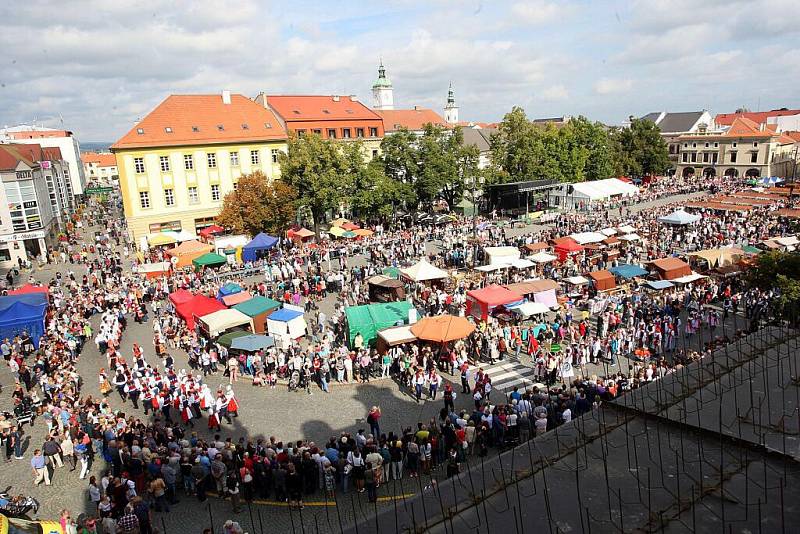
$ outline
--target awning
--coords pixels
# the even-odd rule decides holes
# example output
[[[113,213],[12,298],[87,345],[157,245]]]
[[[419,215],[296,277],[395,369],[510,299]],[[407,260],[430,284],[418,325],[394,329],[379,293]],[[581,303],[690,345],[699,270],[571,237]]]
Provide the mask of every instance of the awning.
[[[511,266],[508,264],[502,263],[500,264],[494,264],[479,266],[474,269],[481,272],[492,272],[498,270],[509,268]]]
[[[516,294],[523,295],[528,295],[556,289],[559,287],[558,283],[553,280],[547,279],[541,280],[532,280],[514,283],[504,286]]]
[[[402,344],[414,342],[418,339],[411,331],[411,327],[406,325],[403,326],[393,327],[382,330],[377,333],[378,337],[382,338],[387,345],[388,346],[394,346]]]
[[[612,273],[623,278],[632,278],[647,275],[648,271],[636,265],[628,264],[621,264],[608,270]]]
[[[556,256],[548,253],[541,251],[527,258],[536,263],[548,263],[554,261],[559,258]]]
[[[589,283],[588,279],[582,276],[573,276],[565,279],[567,282],[573,285],[581,285]]]
[[[224,304],[229,307],[232,307],[236,305],[247,301],[253,298],[249,291],[243,291],[224,296],[221,299]]]
[[[622,225],[618,227],[618,230],[624,233],[632,233],[636,231],[636,228],[633,227],[629,225]]]
[[[528,259],[518,258],[511,261],[511,266],[518,269],[524,269],[532,267],[534,264],[534,262]]]
[[[164,245],[173,244],[177,242],[175,235],[168,234],[164,233],[157,233],[148,235],[147,239],[149,246],[160,246]]]
[[[706,276],[694,273],[688,275],[677,278],[670,280],[674,283],[685,284],[694,282],[701,279],[706,278]]]
[[[627,233],[627,234],[619,236],[618,239],[628,241],[634,241],[641,240],[641,237],[636,233]]]
[[[606,238],[605,234],[598,232],[582,232],[578,233],[570,234],[569,238],[570,237],[575,240],[578,244],[583,245],[590,243],[597,243],[601,242]]]
[[[269,348],[275,345],[273,337],[259,334],[248,334],[250,335],[241,336],[234,338],[231,343],[230,348],[233,349],[251,352]]]
[[[608,227],[610,228],[605,228],[599,231],[603,234],[603,235],[608,236],[616,235],[618,233],[616,229],[612,228]]]
[[[674,285],[673,283],[667,280],[657,280],[655,281],[648,281],[647,284],[651,289],[661,290],[673,287]]]
[[[199,319],[206,327],[209,335],[213,337],[218,335],[226,330],[239,326],[247,325],[251,325],[251,318],[235,309],[223,309],[204,316]]]
[[[549,307],[543,303],[528,301],[527,300],[520,304],[512,307],[511,305],[506,307],[525,317],[546,313],[549,311]]]

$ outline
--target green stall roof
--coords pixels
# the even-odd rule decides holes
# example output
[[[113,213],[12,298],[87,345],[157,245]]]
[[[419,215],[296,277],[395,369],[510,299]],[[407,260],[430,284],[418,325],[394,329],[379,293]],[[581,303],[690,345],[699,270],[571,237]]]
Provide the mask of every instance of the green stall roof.
[[[207,253],[192,260],[192,263],[197,267],[223,265],[227,263],[226,257],[215,253]]]
[[[234,309],[250,317],[254,317],[281,307],[280,303],[272,299],[257,295],[251,299],[233,306]]]
[[[348,326],[348,342],[351,346],[356,335],[360,332],[366,345],[372,345],[377,339],[377,332],[395,325],[408,323],[408,313],[412,306],[406,301],[386,303],[377,303],[359,306],[352,306],[345,309]]]

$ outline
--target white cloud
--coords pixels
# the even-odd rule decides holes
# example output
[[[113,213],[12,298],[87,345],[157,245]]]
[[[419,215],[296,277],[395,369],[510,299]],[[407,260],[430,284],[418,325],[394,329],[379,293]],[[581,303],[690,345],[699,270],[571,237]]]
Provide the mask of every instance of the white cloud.
[[[536,25],[552,21],[559,17],[563,17],[571,12],[573,8],[568,4],[553,2],[549,2],[545,0],[529,0],[513,4],[511,11],[517,22],[530,25]]]
[[[621,93],[625,93],[631,89],[633,85],[633,81],[629,79],[603,78],[594,83],[594,90],[596,94],[603,95]]]
[[[549,101],[557,101],[566,100],[569,96],[567,89],[562,84],[558,84],[549,87],[540,92],[538,96],[544,100]]]

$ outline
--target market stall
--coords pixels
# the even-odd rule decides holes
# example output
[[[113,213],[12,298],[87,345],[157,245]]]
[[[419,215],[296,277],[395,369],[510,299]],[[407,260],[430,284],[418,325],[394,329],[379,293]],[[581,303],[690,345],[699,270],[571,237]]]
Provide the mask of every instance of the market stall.
[[[690,257],[701,259],[707,264],[709,269],[728,266],[737,262],[747,254],[743,249],[736,247],[720,247],[720,248],[700,250],[689,254]]]
[[[201,295],[194,295],[192,298],[180,304],[176,305],[176,314],[184,320],[189,330],[194,330],[196,322],[196,318],[200,318],[214,312],[226,309],[222,303],[215,299]]]
[[[288,308],[282,308],[275,311],[267,317],[267,332],[274,337],[278,345],[282,348],[287,348],[291,340],[295,340],[304,336],[307,330],[307,324],[302,311]]]
[[[234,305],[233,308],[243,313],[252,319],[253,329],[254,333],[262,333],[266,331],[266,321],[269,315],[282,306],[278,301],[258,295],[257,295],[248,300]]]
[[[245,327],[250,330],[251,324],[251,318],[240,312],[234,309],[223,309],[205,315],[199,318],[199,323],[200,329],[210,337],[213,338],[228,330],[235,328],[241,330],[246,329],[236,327]]]
[[[40,292],[25,293],[0,297],[0,339],[6,339],[13,340],[15,336],[28,332],[34,345],[38,350],[40,338],[45,334],[45,319],[48,307],[48,297],[46,293]]]
[[[243,291],[243,289],[238,283],[228,282],[220,287],[217,293],[216,298],[220,300],[224,297]]]
[[[595,290],[600,291],[605,291],[613,289],[616,287],[615,275],[608,270],[600,270],[598,271],[589,272],[589,276],[592,280]]]
[[[565,237],[561,238],[553,239],[554,247],[554,251],[561,262],[565,261],[569,256],[577,254],[583,251],[583,247],[570,237]]]
[[[396,346],[415,342],[417,338],[411,331],[411,327],[407,325],[392,327],[384,329],[378,332],[377,336],[376,347],[379,354],[385,354],[391,348]]]
[[[486,265],[508,265],[514,260],[519,259],[521,254],[519,248],[511,246],[498,246],[494,247],[485,247],[484,250]]]
[[[369,299],[372,302],[391,302],[405,300],[405,292],[403,282],[394,278],[383,275],[377,275],[367,278]]]
[[[211,251],[213,246],[195,240],[186,241],[175,247],[166,251],[166,254],[170,256],[174,265],[179,268],[191,265],[193,260]]]
[[[616,276],[627,279],[644,276],[648,274],[647,270],[637,265],[629,264],[620,264],[615,267],[611,268],[608,270]]]
[[[172,303],[176,307],[194,298],[194,294],[187,290],[183,289],[179,289],[169,294],[169,299]]]
[[[192,263],[195,269],[200,269],[206,267],[216,267],[227,264],[227,258],[224,256],[213,252],[209,252],[192,260]]]
[[[450,276],[447,272],[432,265],[427,260],[423,259],[409,267],[400,269],[400,274],[402,278],[415,282],[444,279]]]
[[[667,258],[663,258],[650,262],[661,280],[671,280],[685,276],[690,275],[692,271],[688,263],[676,257],[671,257]]]
[[[242,291],[224,296],[221,299],[224,305],[228,307],[232,307],[236,305],[247,301],[253,298],[249,291]]]
[[[559,306],[556,293],[559,287],[558,283],[553,280],[546,279],[542,280],[533,280],[515,283],[504,286],[514,293],[527,297],[530,300],[544,305],[550,308]]]
[[[658,221],[664,224],[674,225],[678,225],[678,226],[691,224],[699,221],[702,219],[702,215],[690,214],[681,208],[668,215],[664,216],[658,218]]]
[[[234,350],[238,350],[246,352],[253,352],[263,350],[271,347],[275,345],[274,337],[260,334],[247,334],[242,336],[238,336],[231,340],[230,349]]]
[[[386,303],[379,303],[357,306],[350,306],[345,309],[348,331],[348,344],[351,348],[356,335],[361,334],[365,346],[374,344],[377,338],[377,332],[392,326],[398,326],[410,323],[410,312],[412,305],[406,301]]]
[[[279,240],[275,237],[270,236],[262,232],[257,235],[248,243],[242,247],[242,261],[255,261],[261,257],[276,245]]]
[[[47,286],[41,285],[35,285],[28,283],[19,288],[7,291],[7,295],[17,295],[38,293],[42,293],[49,296],[49,290]]]
[[[490,285],[483,288],[469,291],[467,292],[466,307],[466,313],[480,320],[486,321],[492,310],[498,306],[504,305],[523,300],[523,296],[511,290],[506,287],[497,285]]]
[[[147,278],[157,278],[163,276],[168,276],[172,268],[172,263],[168,261],[162,261],[164,262],[146,263],[136,266],[136,272],[143,275]]]

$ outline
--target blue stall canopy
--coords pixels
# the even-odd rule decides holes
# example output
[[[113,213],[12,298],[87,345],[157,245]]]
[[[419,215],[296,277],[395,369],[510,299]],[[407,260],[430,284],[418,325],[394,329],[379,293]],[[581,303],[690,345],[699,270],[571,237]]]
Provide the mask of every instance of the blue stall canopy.
[[[640,276],[648,275],[648,271],[636,265],[628,264],[621,264],[617,266],[609,269],[610,272],[617,276],[628,279]]]
[[[667,280],[657,280],[655,281],[647,281],[647,285],[653,289],[661,290],[673,287],[674,285],[673,283]]]
[[[270,320],[285,322],[289,321],[303,315],[303,312],[286,308],[282,308],[272,313],[269,317]]]
[[[270,236],[262,232],[253,238],[250,242],[243,246],[242,253],[242,261],[255,261],[258,257],[258,252],[268,250],[275,246],[278,242],[278,238]]]
[[[220,300],[224,297],[229,295],[238,293],[242,291],[242,287],[238,284],[230,282],[220,287],[216,299]]]
[[[47,295],[43,293],[33,293],[0,297],[0,339],[13,339],[14,336],[27,332],[30,336],[34,344],[38,348],[40,339],[43,335],[45,327],[44,323],[48,304]]]

